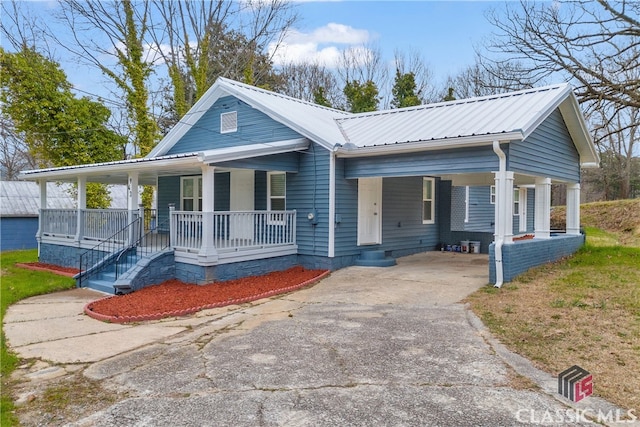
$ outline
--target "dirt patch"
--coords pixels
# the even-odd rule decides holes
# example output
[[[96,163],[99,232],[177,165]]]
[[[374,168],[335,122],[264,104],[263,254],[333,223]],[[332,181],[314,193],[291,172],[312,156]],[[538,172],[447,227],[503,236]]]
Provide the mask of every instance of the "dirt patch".
[[[284,271],[274,272],[261,276],[255,276],[204,285],[187,284],[175,279],[169,280],[157,285],[150,286],[126,295],[110,297],[89,303],[85,309],[85,313],[94,318],[101,320],[120,323],[149,320],[186,315],[205,309],[246,302],[287,292],[312,284],[329,273],[325,270],[308,270],[302,267],[294,267]]]
[[[36,262],[31,263],[16,263],[15,266],[18,267],[36,271],[47,271],[52,273],[61,275],[69,277],[73,277],[81,271],[78,268],[64,267],[51,264]]]
[[[16,386],[13,391],[16,394],[23,394],[27,396],[24,402],[15,409],[22,426],[62,426],[102,410],[127,397],[125,392],[107,389],[98,381],[89,380],[80,371],[66,376],[47,381],[28,381]]]

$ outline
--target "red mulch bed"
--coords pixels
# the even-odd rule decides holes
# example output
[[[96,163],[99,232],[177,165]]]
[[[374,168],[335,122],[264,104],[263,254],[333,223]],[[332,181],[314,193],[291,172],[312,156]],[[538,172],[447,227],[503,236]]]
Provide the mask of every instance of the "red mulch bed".
[[[32,270],[37,271],[46,271],[65,276],[70,277],[74,276],[80,272],[80,270],[76,268],[66,267],[59,266],[51,264],[36,262],[32,262],[30,263],[16,263],[15,265],[18,267]]]
[[[535,236],[532,234],[527,234],[522,236],[513,238],[513,241],[529,240],[534,238]]]
[[[187,315],[204,309],[242,303],[296,290],[316,282],[327,275],[330,271],[322,270],[308,270],[301,267],[294,267],[284,271],[275,272],[262,276],[255,276],[204,285],[187,284],[175,279],[169,280],[157,285],[149,286],[127,295],[107,297],[87,304],[84,311],[88,315],[99,320],[117,323],[133,322]]]

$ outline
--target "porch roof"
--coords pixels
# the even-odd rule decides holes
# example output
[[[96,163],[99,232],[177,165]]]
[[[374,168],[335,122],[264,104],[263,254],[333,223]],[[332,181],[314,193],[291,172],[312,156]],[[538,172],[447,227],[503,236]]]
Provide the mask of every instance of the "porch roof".
[[[128,173],[137,172],[140,185],[155,185],[158,176],[173,176],[199,174],[203,165],[208,164],[214,165],[217,163],[282,153],[303,150],[308,148],[309,140],[301,138],[297,139],[267,143],[253,144],[241,147],[215,149],[199,152],[140,158],[100,163],[23,171],[20,176],[23,180],[40,180],[66,182],[74,182],[80,177],[85,177],[88,182],[96,182],[112,184],[127,184]]]

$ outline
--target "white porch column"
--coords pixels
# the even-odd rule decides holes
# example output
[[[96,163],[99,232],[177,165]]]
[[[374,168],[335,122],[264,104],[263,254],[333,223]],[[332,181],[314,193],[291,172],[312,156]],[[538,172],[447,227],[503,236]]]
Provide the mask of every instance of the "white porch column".
[[[575,235],[580,234],[580,186],[579,182],[574,184],[567,184],[566,211],[566,233],[568,234]]]
[[[202,241],[200,250],[198,254],[199,262],[203,265],[212,265],[216,263],[218,259],[217,251],[215,246],[214,231],[214,193],[215,167],[207,165],[202,165],[202,212],[203,217],[202,224]]]
[[[40,195],[40,212],[38,218],[38,229],[36,234],[36,238],[38,247],[38,258],[40,254],[40,246],[41,238],[43,231],[43,223],[42,210],[47,208],[47,180],[38,180]]]
[[[514,173],[510,171],[494,172],[495,176],[496,199],[495,202],[495,241],[503,241],[505,244],[513,242],[513,191]]]
[[[137,239],[136,227],[130,226],[136,218],[136,215],[139,211],[139,188],[138,172],[128,172],[127,195],[127,204],[129,231],[129,244],[134,244]]]
[[[537,178],[535,186],[535,216],[534,220],[535,230],[535,238],[539,238],[546,239],[550,238],[550,219],[551,197],[551,178]]]
[[[82,240],[84,233],[84,221],[86,206],[86,177],[78,177],[77,184],[77,218],[76,235],[75,240],[79,242]]]

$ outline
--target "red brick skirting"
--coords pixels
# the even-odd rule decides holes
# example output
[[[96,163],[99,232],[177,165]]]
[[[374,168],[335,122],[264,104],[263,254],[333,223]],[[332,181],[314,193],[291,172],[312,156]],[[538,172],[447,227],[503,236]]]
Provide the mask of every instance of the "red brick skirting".
[[[92,307],[96,302],[112,298],[117,298],[117,296],[110,296],[88,303],[84,308],[84,313],[95,319],[111,323],[129,323],[153,320],[158,320],[163,318],[184,316],[195,313],[202,310],[249,302],[282,294],[297,290],[316,283],[331,273],[327,270],[315,277],[299,284],[245,297],[241,298],[224,301],[178,310],[166,312],[151,314],[132,316],[111,316],[98,313],[93,311]]]

